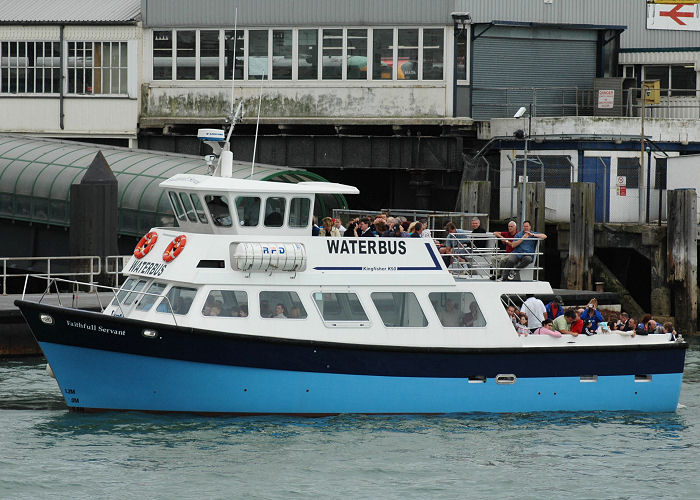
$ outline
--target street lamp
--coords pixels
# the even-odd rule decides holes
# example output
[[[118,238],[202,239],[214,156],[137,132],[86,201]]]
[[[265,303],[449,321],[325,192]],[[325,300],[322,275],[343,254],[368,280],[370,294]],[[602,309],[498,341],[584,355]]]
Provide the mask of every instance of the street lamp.
[[[528,116],[528,130],[527,134],[521,129],[514,131],[514,138],[524,140],[524,145],[523,149],[524,153],[523,176],[522,186],[521,207],[520,221],[521,227],[525,220],[526,214],[526,190],[527,176],[528,154],[528,142],[531,130],[531,120],[532,116],[531,109],[531,103],[529,114],[527,108],[523,106],[518,109],[514,115],[514,118],[519,119],[523,117],[527,112]]]

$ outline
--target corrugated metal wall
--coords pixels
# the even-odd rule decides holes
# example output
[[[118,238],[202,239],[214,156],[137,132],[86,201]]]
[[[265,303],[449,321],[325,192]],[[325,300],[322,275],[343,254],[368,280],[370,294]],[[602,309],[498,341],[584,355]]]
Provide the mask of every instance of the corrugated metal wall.
[[[621,37],[621,48],[677,48],[682,47],[695,48],[700,47],[700,32],[660,30],[646,30],[647,0],[554,0],[549,4],[541,0],[455,0],[454,10],[471,12],[473,23],[485,23],[498,20],[546,23],[607,25],[620,25],[627,26]]]
[[[555,116],[575,114],[578,93],[575,88],[591,88],[596,71],[596,48],[597,32],[593,30],[558,30],[517,27],[493,27],[474,40],[473,63],[472,118],[477,119],[487,119],[493,117],[510,117],[521,106],[533,103],[533,116]],[[563,87],[558,89],[532,91],[532,87]],[[523,90],[502,90],[506,87],[527,87]]]
[[[230,27],[234,25],[234,11],[238,7],[238,24],[243,27],[266,26],[370,25],[426,25],[434,24],[443,25],[452,24],[453,0],[269,0],[142,0],[143,23],[145,27],[211,26]]]

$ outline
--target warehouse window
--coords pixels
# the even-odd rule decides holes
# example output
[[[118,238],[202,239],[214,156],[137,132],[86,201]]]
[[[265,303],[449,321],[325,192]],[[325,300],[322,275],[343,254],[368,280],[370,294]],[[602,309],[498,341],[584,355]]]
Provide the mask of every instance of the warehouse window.
[[[58,93],[60,82],[60,53],[59,42],[0,42],[0,88],[2,93]]]
[[[346,68],[348,80],[367,80],[367,29],[347,29],[347,51]]]
[[[284,80],[291,80],[292,76],[292,55],[293,49],[292,34],[292,30],[273,30],[272,42],[272,73],[273,79]]]
[[[444,29],[423,29],[423,80],[443,80],[443,33]]]
[[[626,188],[639,188],[639,169],[640,171],[639,157],[631,158],[617,157],[617,176],[626,176]]]
[[[643,67],[643,78],[645,81],[654,80],[660,80],[661,95],[667,96],[669,95],[676,96],[696,96],[696,84],[697,74],[692,63],[687,65],[649,65]]]
[[[127,75],[128,65],[127,42],[67,42],[67,68],[68,94],[89,95],[99,95],[110,94],[114,95],[127,94]]]
[[[404,80],[418,80],[418,29],[398,29],[398,52],[397,79]]]
[[[205,80],[219,80],[219,30],[203,30],[199,32],[200,41],[199,58],[200,79]]]
[[[235,45],[235,79],[244,79],[244,60],[245,38],[245,30],[226,30],[224,33],[224,79],[231,80],[233,75],[234,53],[234,43]]]
[[[318,30],[314,29],[301,29],[298,33],[298,80],[316,80],[318,77]]]
[[[252,30],[248,32],[249,38],[248,71],[248,80],[254,80],[267,79],[268,71],[268,30]]]
[[[322,70],[322,79],[326,80],[333,79],[331,80],[342,79],[342,64],[343,42],[343,29],[323,29]]]
[[[373,66],[372,79],[392,79],[393,63],[393,29],[375,29],[373,32],[373,55],[372,60]]]
[[[176,74],[178,80],[195,80],[195,62],[196,58],[195,45],[195,31],[190,30],[186,31],[176,31]]]
[[[154,31],[153,36],[153,80],[172,80],[172,31]]]

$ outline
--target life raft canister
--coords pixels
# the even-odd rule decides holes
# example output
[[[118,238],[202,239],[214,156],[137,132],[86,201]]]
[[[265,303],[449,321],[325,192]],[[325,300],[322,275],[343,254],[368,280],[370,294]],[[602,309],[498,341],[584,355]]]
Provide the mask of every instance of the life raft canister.
[[[133,254],[137,259],[141,259],[147,255],[153,247],[158,239],[158,235],[155,231],[151,231],[142,237],[134,249]]]
[[[163,260],[166,262],[171,262],[181,253],[184,248],[186,244],[187,239],[185,235],[179,235],[171,241],[163,254]]]

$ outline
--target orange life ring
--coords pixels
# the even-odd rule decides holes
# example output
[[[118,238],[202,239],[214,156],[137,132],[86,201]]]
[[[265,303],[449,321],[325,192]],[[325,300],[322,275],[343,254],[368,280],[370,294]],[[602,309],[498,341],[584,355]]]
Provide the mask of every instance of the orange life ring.
[[[147,255],[156,243],[158,236],[155,231],[152,231],[144,235],[136,246],[133,252],[134,255],[137,259],[141,259]]]
[[[171,262],[181,253],[184,248],[186,244],[187,239],[185,235],[179,235],[171,241],[163,254],[163,260],[166,262]]]

